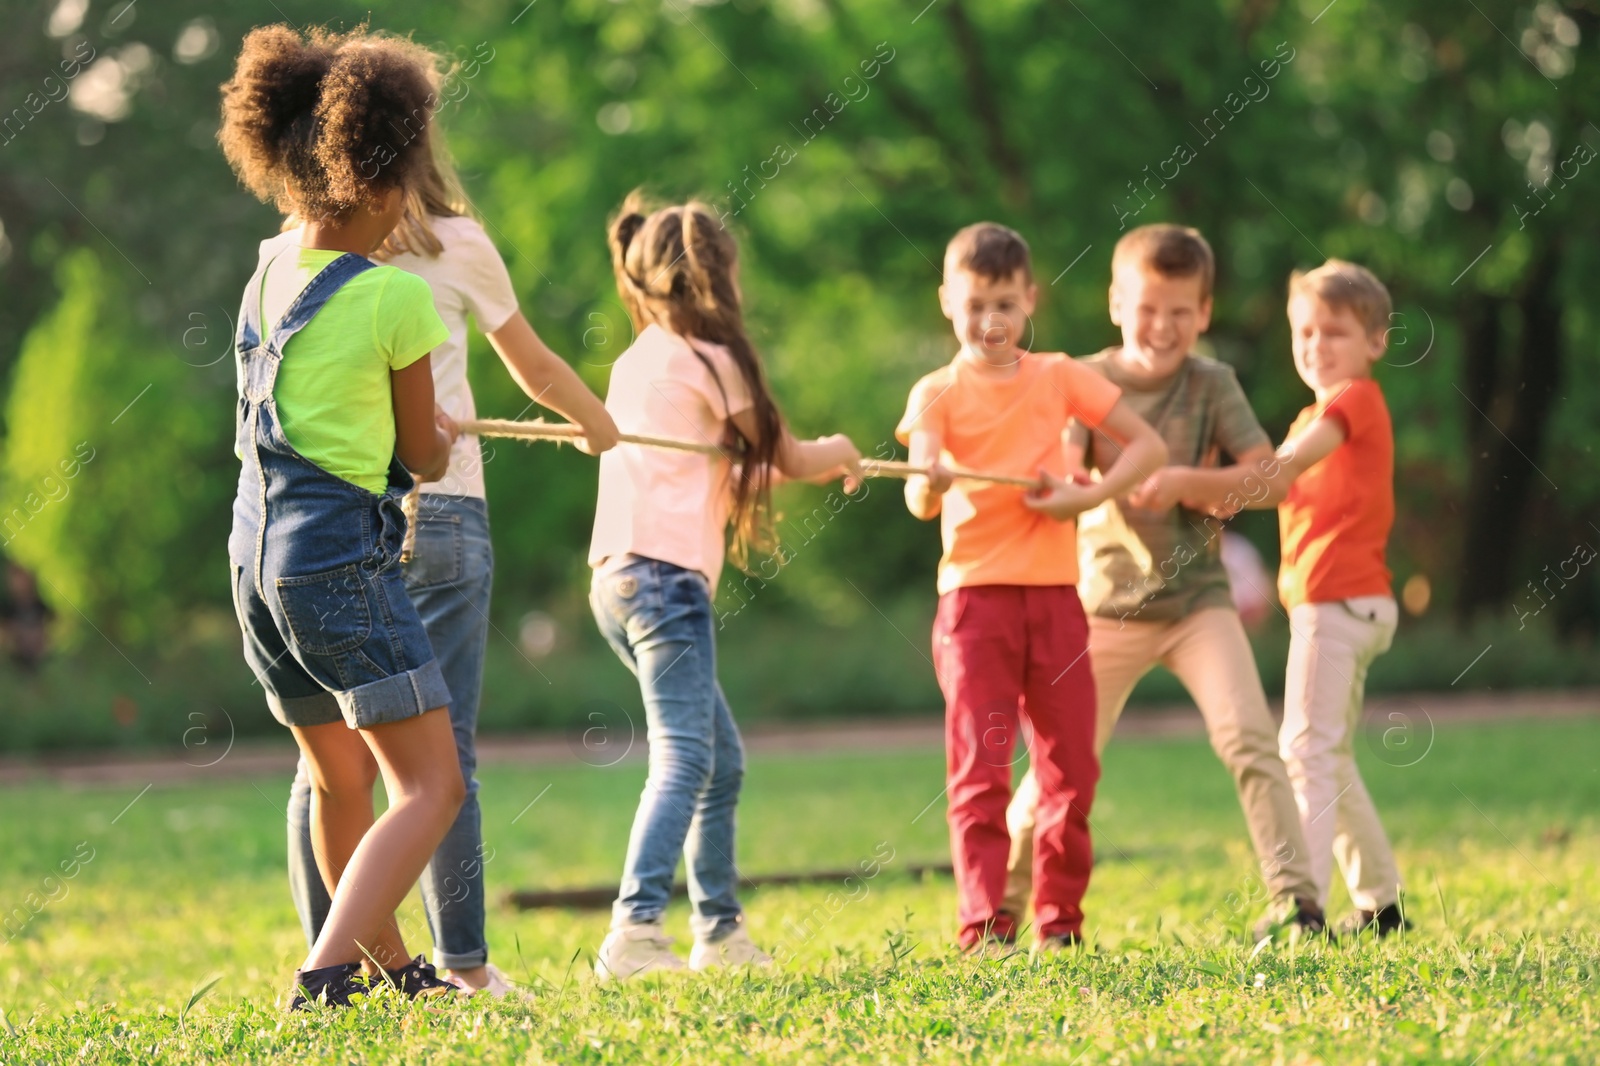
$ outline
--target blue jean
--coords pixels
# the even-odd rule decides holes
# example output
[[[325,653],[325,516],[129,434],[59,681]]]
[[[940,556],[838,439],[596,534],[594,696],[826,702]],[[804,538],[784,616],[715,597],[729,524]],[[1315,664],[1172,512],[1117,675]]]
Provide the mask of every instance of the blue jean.
[[[613,921],[656,921],[666,909],[680,854],[686,862],[693,934],[701,941],[718,941],[740,924],[742,912],[736,896],[735,813],[744,773],[743,747],[738,730],[717,680],[713,621],[708,580],[698,572],[641,556],[627,556],[595,572],[590,601],[600,631],[639,681],[646,713],[649,754],[647,779],[633,824]]]
[[[422,494],[413,555],[404,572],[405,587],[423,623],[451,694],[449,710],[467,795],[456,820],[440,844],[420,881],[438,967],[467,970],[487,963],[483,866],[494,857],[482,844],[475,747],[493,568],[486,502],[477,498]],[[310,781],[303,757],[292,787],[289,808],[289,867],[291,892],[309,944],[314,942],[328,913],[329,896],[316,865],[310,837]]]

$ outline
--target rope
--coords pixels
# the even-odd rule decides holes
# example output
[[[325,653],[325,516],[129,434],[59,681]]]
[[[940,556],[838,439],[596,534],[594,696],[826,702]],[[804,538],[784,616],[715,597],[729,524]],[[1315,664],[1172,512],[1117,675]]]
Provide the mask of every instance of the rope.
[[[581,428],[569,423],[549,423],[542,420],[520,421],[497,419],[476,419],[459,422],[460,434],[529,440],[543,440],[569,443],[583,435]],[[620,433],[619,442],[710,455],[722,455],[724,450],[712,444],[638,434]],[[862,472],[869,477],[891,477],[904,479],[929,473],[929,469],[894,460],[863,459]],[[1009,475],[992,474],[955,467],[946,467],[955,478],[1031,489],[1039,487],[1039,480]],[[417,510],[420,487],[414,487],[405,502],[408,523],[401,561],[409,562],[414,548]]]
[[[461,434],[539,440],[570,441],[583,435],[581,428],[567,423],[525,422],[490,419],[462,421],[460,425]],[[670,438],[622,433],[618,436],[621,442],[712,455],[723,455],[723,450],[714,445]],[[863,459],[862,470],[869,477],[893,477],[905,479],[915,475],[928,473],[928,469],[893,460]],[[1040,487],[1037,479],[1006,475],[990,474],[953,467],[947,467],[954,476],[961,479],[1031,488]]]

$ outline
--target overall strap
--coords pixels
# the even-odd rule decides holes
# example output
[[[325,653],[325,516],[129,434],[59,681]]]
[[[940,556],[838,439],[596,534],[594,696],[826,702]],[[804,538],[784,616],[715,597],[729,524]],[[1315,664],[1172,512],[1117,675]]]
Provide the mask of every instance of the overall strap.
[[[369,259],[350,253],[344,253],[320,271],[292,302],[270,334],[269,343],[280,354],[288,340],[311,320],[343,285],[357,276],[378,266]]]

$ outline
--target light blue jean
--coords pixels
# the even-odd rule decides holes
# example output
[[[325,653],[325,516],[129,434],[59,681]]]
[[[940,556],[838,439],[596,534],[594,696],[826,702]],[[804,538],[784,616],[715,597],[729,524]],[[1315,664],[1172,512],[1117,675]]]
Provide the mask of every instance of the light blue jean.
[[[493,563],[486,504],[482,499],[424,493],[420,498],[417,534],[411,561],[404,566],[404,582],[410,599],[419,614],[450,693],[449,711],[467,795],[455,822],[438,847],[421,880],[425,910],[436,950],[434,964],[447,969],[472,969],[487,963],[483,866],[494,856],[483,847],[476,767],[475,737],[487,634]],[[292,786],[288,817],[290,889],[309,944],[314,942],[327,916],[330,900],[316,865],[310,837],[310,781],[303,757]]]
[[[701,573],[642,556],[625,556],[621,562],[596,571],[590,603],[601,632],[639,681],[646,713],[649,750],[648,775],[634,821],[613,921],[653,922],[666,910],[680,854],[685,860],[692,909],[691,927],[697,940],[715,941],[734,931],[743,916],[736,896],[735,813],[744,773],[744,753],[738,730],[716,678],[716,658],[709,584]]]

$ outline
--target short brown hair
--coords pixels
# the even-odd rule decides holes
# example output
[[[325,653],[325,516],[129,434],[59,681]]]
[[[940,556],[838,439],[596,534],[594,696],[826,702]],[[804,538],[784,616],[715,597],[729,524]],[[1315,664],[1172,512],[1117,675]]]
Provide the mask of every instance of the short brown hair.
[[[1197,229],[1171,224],[1150,224],[1133,229],[1119,240],[1114,249],[1112,264],[1113,275],[1122,266],[1133,265],[1167,278],[1199,277],[1202,300],[1211,298],[1215,276],[1215,259],[1210,245]]]
[[[1357,264],[1337,259],[1330,259],[1311,271],[1295,271],[1290,276],[1288,294],[1290,303],[1300,295],[1311,296],[1336,309],[1348,309],[1354,313],[1370,334],[1388,329],[1393,304],[1387,288],[1371,271]]]
[[[945,252],[944,267],[946,276],[954,270],[968,271],[992,281],[1005,280],[1020,270],[1027,281],[1032,279],[1031,253],[1025,240],[1014,230],[994,222],[979,222],[962,228],[950,241]]]

